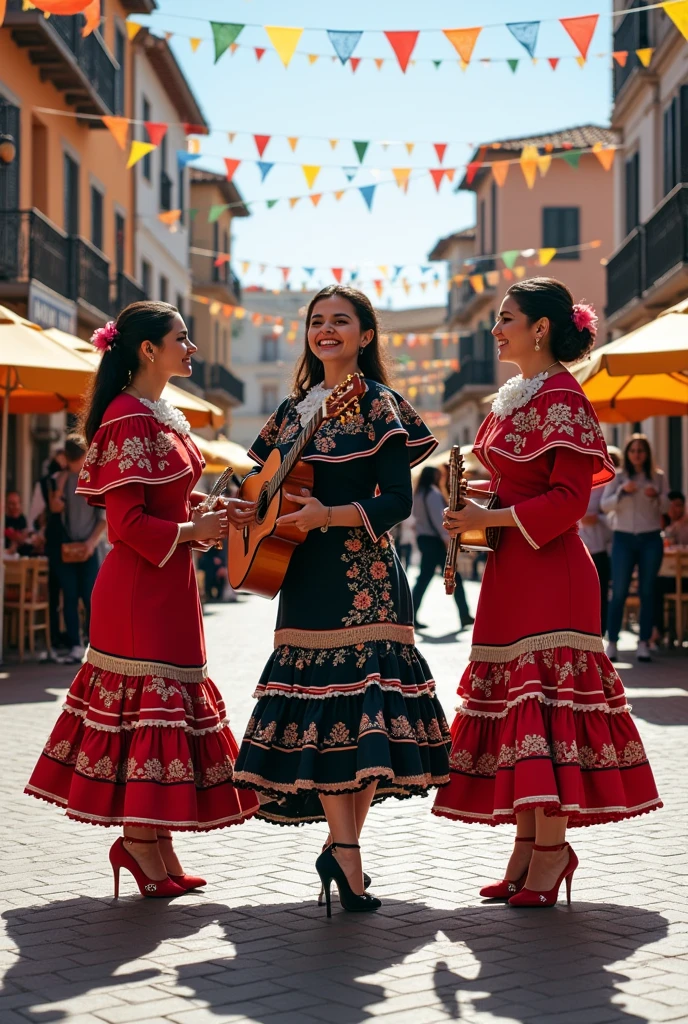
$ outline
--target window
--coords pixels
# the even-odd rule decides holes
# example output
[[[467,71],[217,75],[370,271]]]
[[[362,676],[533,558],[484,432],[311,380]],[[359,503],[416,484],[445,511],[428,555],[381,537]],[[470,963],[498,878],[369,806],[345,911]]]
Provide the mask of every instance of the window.
[[[126,57],[126,38],[124,30],[118,24],[115,28],[115,57],[119,66],[115,75],[115,114],[120,115],[124,114],[125,104]]]
[[[124,271],[125,253],[125,218],[121,213],[115,213],[115,260],[117,273],[121,273]]]
[[[580,212],[578,207],[553,207],[543,209],[543,248],[551,247],[559,249],[579,245],[580,241],[579,224]],[[580,254],[578,250],[567,252],[558,252],[554,259],[580,259]]]
[[[152,162],[151,153],[147,153],[144,157],[141,162],[143,177],[150,182],[152,177]],[[144,97],[142,100],[142,120],[145,122],[151,121],[151,109],[149,101]]]
[[[491,208],[490,225],[491,243],[490,241],[491,254],[495,254],[497,250],[497,184],[493,179],[491,187]]]
[[[176,306],[181,316],[184,317],[184,296],[179,292],[177,292],[176,297]]]
[[[70,235],[77,235],[79,231],[79,164],[69,155],[65,153],[64,160],[64,230]]]
[[[678,132],[680,155],[680,176],[679,180],[682,182],[688,182],[688,85],[681,85],[679,93],[679,107]]]
[[[677,95],[664,111],[663,118],[663,177],[664,195],[668,194],[680,179],[680,149],[679,126],[679,99]]]
[[[20,208],[19,199],[19,179],[21,154],[20,137],[20,108],[10,103],[0,92],[0,133],[9,134],[15,139],[17,154],[12,164],[3,167],[0,171],[0,210],[16,210]]]
[[[103,249],[103,196],[101,191],[96,187],[91,185],[91,240],[94,246],[102,251]]]
[[[266,335],[262,337],[261,352],[261,362],[276,362],[278,358],[278,338],[273,335]]]
[[[172,180],[167,173],[168,155],[167,136],[163,136],[159,147],[161,158],[160,181],[160,209],[163,211],[168,211],[172,209]]]
[[[639,208],[639,154],[637,151],[625,164],[625,231],[627,236],[640,223]]]
[[[276,384],[263,384],[261,390],[261,413],[264,415],[270,415],[276,408],[278,404],[278,388]]]
[[[143,259],[141,262],[141,286],[147,298],[150,298],[152,294],[152,266],[147,260]]]
[[[168,302],[169,288],[169,283],[167,277],[163,275],[160,275],[159,280],[159,298],[161,302]]]
[[[222,253],[228,255],[230,252],[230,239],[229,232],[225,230],[222,236]],[[230,279],[230,267],[228,262],[225,262],[221,268],[222,276],[222,280],[227,283]]]

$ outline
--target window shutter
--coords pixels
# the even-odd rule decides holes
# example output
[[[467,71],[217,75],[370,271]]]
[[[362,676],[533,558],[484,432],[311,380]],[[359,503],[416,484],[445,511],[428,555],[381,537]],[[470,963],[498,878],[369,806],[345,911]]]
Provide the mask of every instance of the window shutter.
[[[679,112],[678,117],[679,126],[678,128],[679,140],[680,182],[688,182],[688,85],[681,85],[678,101]]]

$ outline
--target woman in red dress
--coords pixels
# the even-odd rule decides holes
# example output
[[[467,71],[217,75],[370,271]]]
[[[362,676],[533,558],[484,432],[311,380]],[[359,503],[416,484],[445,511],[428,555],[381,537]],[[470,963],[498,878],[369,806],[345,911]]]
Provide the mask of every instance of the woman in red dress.
[[[478,434],[474,450],[491,474],[490,489],[498,493],[500,508],[488,510],[470,500],[462,511],[445,513],[445,527],[451,535],[490,525],[503,528],[497,550],[488,557],[476,618],[470,662],[458,689],[463,702],[453,725],[449,786],[438,793],[433,813],[467,822],[516,823],[516,841],[503,881],[480,890],[484,897],[502,898],[517,906],[552,906],[564,878],[568,893],[578,858],[565,840],[567,827],[623,820],[661,806],[645,751],[629,711],[621,681],[604,652],[600,624],[599,582],[594,564],[577,533],[577,523],[585,513],[592,488],[615,477],[597,418],[576,379],[560,364],[583,358],[594,342],[596,318],[591,307],[573,304],[569,290],[557,280],[537,278],[514,284],[505,295],[494,331],[500,361],[517,363],[522,373],[502,386]]]
[[[101,568],[93,592],[89,650],[25,792],[64,807],[69,818],[97,825],[124,825],[124,836],[110,850],[117,896],[119,871],[122,866],[133,873],[143,896],[173,896],[206,883],[201,878],[186,875],[172,846],[171,831],[202,831],[242,822],[259,808],[253,792],[233,788],[233,767],[238,748],[227,721],[222,697],[207,673],[202,616],[191,552],[192,544],[210,544],[227,532],[228,508],[212,512],[194,511],[205,496],[193,490],[204,464],[182,414],[159,397],[171,376],[191,376],[191,355],[196,351],[177,308],[157,301],[132,303],[93,338],[103,354],[82,421],[89,448],[77,489],[93,505],[105,507],[111,548]]]

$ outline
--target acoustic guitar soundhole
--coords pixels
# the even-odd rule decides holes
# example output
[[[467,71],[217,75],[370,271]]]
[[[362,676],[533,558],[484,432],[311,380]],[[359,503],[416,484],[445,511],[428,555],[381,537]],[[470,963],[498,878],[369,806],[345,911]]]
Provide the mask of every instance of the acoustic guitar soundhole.
[[[257,500],[256,513],[256,523],[262,523],[267,515],[269,504],[267,490],[267,482],[263,488]]]

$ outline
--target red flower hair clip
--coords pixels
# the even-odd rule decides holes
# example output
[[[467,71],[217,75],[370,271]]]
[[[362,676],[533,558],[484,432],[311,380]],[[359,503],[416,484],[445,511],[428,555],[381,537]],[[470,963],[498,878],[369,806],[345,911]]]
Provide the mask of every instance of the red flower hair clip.
[[[590,332],[592,337],[595,338],[597,330],[598,317],[593,306],[588,304],[577,303],[573,305],[572,318],[574,325],[579,332],[587,328]]]
[[[108,321],[105,326],[95,330],[90,339],[92,343],[99,351],[103,353],[111,350],[113,342],[119,335],[116,326],[115,321]]]

